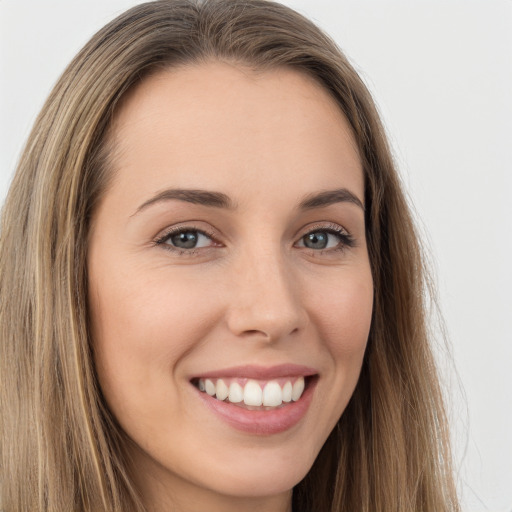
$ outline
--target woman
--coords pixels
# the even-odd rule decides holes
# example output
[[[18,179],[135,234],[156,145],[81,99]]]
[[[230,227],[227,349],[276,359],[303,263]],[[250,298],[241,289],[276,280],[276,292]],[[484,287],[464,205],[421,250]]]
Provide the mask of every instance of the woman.
[[[446,420],[424,318],[425,277],[416,235],[376,110],[363,83],[331,40],[305,19],[279,4],[260,1],[215,0],[206,2],[158,1],[134,7],[99,32],[71,63],[46,103],[30,137],[4,207],[0,259],[2,367],[2,505],[4,510],[157,511],[237,510],[296,511],[459,510],[451,475]]]

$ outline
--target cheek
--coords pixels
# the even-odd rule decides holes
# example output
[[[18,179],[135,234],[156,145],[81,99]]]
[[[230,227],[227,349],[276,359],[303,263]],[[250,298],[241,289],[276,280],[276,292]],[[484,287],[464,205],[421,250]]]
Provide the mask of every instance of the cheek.
[[[129,276],[119,272],[104,272],[94,281],[90,282],[90,304],[94,352],[100,384],[107,400],[114,411],[124,402],[153,400],[167,389],[163,384],[173,378],[176,367],[182,358],[198,343],[206,337],[218,315],[214,305],[218,302],[202,286],[167,276],[168,279],[149,279],[146,272],[134,270]],[[164,397],[167,401],[173,397]]]
[[[371,277],[368,272],[361,276],[350,276],[346,279],[340,281],[341,285],[334,285],[334,282],[325,287],[325,292],[318,297],[314,309],[316,313],[316,324],[322,330],[320,334],[334,358],[348,358],[352,356],[361,358],[366,346],[371,322],[373,306],[373,287]]]
[[[193,341],[195,332],[204,330],[209,318],[216,313],[214,307],[216,302],[198,282],[175,279],[173,275],[153,273],[157,278],[148,279],[143,276],[149,272],[134,270],[131,275],[113,274],[91,284],[91,307],[96,343],[113,344],[115,340],[123,345],[131,341],[134,349],[139,343],[141,351],[149,355],[153,349],[160,351],[165,347],[172,354],[186,339]]]
[[[330,376],[326,386],[333,392],[328,395],[328,408],[331,412],[329,421],[330,429],[334,426],[342,414],[352,395],[358,381],[367,344],[371,324],[373,305],[373,285],[370,271],[366,269],[362,272],[347,272],[343,279],[332,280],[324,286],[324,293],[317,295],[316,303],[311,309],[316,312],[315,322],[324,346],[329,355],[329,369],[326,373]]]
[[[316,282],[315,288],[311,287],[306,294],[311,323],[315,330],[325,356],[322,371],[324,379],[320,379],[318,390],[323,400],[313,404],[313,416],[318,419],[316,427],[321,434],[317,437],[318,443],[314,446],[313,455],[315,456],[342,415],[353,393],[358,381],[369,335],[373,306],[373,284],[369,268],[362,264],[361,268],[355,267],[341,269],[337,274],[324,279],[317,275],[315,280],[309,279],[310,283]]]

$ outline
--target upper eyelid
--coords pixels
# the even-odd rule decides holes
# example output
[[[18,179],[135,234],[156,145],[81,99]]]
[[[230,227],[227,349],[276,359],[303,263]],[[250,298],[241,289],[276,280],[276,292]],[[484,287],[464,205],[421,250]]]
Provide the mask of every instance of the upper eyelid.
[[[207,229],[198,226],[194,221],[190,223],[184,223],[183,224],[169,226],[158,232],[153,238],[154,242],[155,241],[162,239],[174,234],[181,232],[192,231],[196,231],[210,238],[215,239],[216,237],[216,233],[214,229]]]
[[[352,236],[351,232],[345,227],[338,223],[330,221],[319,221],[307,225],[303,227],[297,231],[296,237],[300,238],[311,232],[324,230],[325,231],[330,231],[336,233],[343,233],[348,236]]]
[[[175,233],[187,231],[196,231],[205,235],[213,239],[215,239],[218,235],[216,234],[217,230],[213,228],[207,229],[200,227],[193,221],[191,223],[185,222],[182,224],[170,226],[162,230],[152,238],[156,240],[170,235]],[[335,222],[329,221],[318,221],[306,225],[297,230],[294,236],[296,238],[300,238],[313,231],[318,230],[330,230],[334,232],[343,232],[349,235],[351,234],[349,230],[343,226]]]

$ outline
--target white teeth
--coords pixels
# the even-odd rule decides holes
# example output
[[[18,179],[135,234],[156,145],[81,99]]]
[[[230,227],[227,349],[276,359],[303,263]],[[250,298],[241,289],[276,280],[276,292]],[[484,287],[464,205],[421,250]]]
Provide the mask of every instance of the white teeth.
[[[299,400],[305,388],[305,381],[304,377],[299,377],[292,386],[291,380],[285,382],[282,388],[278,381],[270,381],[265,384],[259,382],[255,380],[248,380],[243,388],[236,380],[231,381],[228,386],[225,379],[219,379],[215,382],[210,379],[199,379],[198,384],[199,390],[222,401],[227,400],[232,403],[237,403],[244,402],[245,405],[252,406],[279,407],[282,403],[286,403]]]
[[[234,403],[238,403],[243,401],[244,397],[243,390],[241,386],[236,382],[232,382],[229,387],[229,393],[228,398],[229,402]]]
[[[265,387],[263,391],[263,406],[278,406],[282,404],[283,398],[283,392],[280,385],[274,381],[270,381]]]
[[[292,398],[292,385],[290,381],[288,381],[283,387],[282,394],[282,398],[283,402],[291,402]]]
[[[300,377],[293,385],[292,392],[292,400],[295,401],[299,400],[304,390],[305,384],[304,378]]]
[[[244,395],[243,401],[246,405],[253,406],[262,406],[262,390],[260,386],[257,382],[253,380],[249,380],[244,387],[243,395]]]
[[[214,396],[216,392],[216,388],[212,381],[208,379],[206,379],[205,382],[205,387],[206,393],[210,395],[210,396]]]
[[[229,391],[228,387],[222,379],[217,380],[216,389],[216,398],[220,400],[224,400],[228,397]]]

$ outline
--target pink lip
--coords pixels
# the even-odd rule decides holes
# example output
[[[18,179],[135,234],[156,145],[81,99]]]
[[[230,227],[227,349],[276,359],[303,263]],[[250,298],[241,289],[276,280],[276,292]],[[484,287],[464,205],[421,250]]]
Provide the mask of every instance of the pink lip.
[[[204,378],[230,378],[241,377],[258,380],[270,380],[279,378],[304,376],[305,377],[316,375],[319,372],[313,368],[301,365],[289,364],[283,364],[269,367],[254,365],[247,365],[227,368],[220,370],[216,370],[198,375],[193,376],[195,379]]]
[[[286,364],[272,367],[246,366],[241,366],[207,373],[197,376],[193,380],[201,378],[222,378],[245,377],[260,380],[270,380],[284,377],[301,376],[307,377],[316,376],[308,380],[307,386],[299,400],[275,409],[265,411],[261,410],[249,410],[234,404],[216,399],[194,387],[195,391],[206,406],[218,417],[232,427],[240,431],[259,436],[276,434],[287,431],[300,422],[307,412],[311,403],[317,382],[317,371],[309,367]]]

